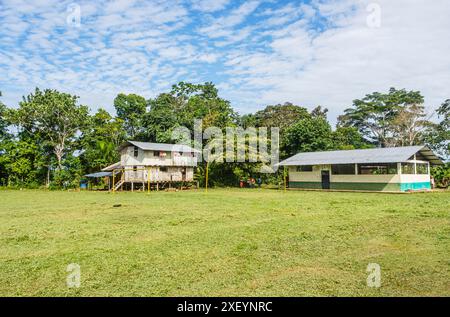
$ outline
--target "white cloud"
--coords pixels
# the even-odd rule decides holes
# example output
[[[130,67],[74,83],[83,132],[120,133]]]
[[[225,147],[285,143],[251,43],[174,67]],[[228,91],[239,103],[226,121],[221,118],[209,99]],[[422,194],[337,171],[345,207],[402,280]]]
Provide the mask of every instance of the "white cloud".
[[[231,1],[227,0],[117,1],[95,2],[82,0],[76,1],[81,7],[81,28],[70,27],[66,23],[68,1],[44,0],[37,5],[29,1],[3,0],[0,12],[0,89],[5,103],[13,105],[37,86],[60,89],[81,96],[81,100],[95,108],[102,105],[110,108],[115,95],[120,92],[137,92],[148,98],[167,89],[179,80],[216,82],[222,95],[230,99],[239,112],[255,111],[268,104],[289,101],[312,108],[319,104],[330,108],[330,119],[334,120],[353,100],[373,91],[386,91],[390,86],[423,91],[429,108],[450,97],[450,18],[450,5],[447,0],[378,0],[381,10],[381,28],[368,28],[366,6],[372,1],[354,0],[315,0],[304,3],[297,1]]]
[[[230,2],[230,0],[192,0],[191,3],[192,9],[196,10],[209,13],[219,11],[224,9]]]
[[[199,32],[204,34],[211,38],[232,37],[236,32],[234,28],[244,22],[248,15],[254,12],[259,5],[260,5],[260,1],[246,1],[237,8],[233,10],[229,13],[219,18],[213,18],[212,23],[199,29]]]
[[[229,71],[232,76],[243,76],[239,87],[255,92],[246,97],[250,100],[260,100],[260,104],[282,102],[287,100],[311,107],[320,104],[330,108],[330,116],[332,120],[346,108],[351,105],[352,100],[374,91],[386,91],[392,86],[414,90],[420,90],[426,97],[426,102],[429,107],[435,106],[450,96],[450,40],[450,22],[448,18],[450,6],[446,0],[440,0],[431,2],[420,0],[410,1],[379,1],[382,9],[381,29],[369,28],[366,23],[366,2],[351,3],[353,11],[344,10],[350,6],[331,7],[321,4],[317,9],[331,17],[333,24],[340,26],[318,34],[308,32],[309,25],[299,25],[296,31],[274,33],[274,39],[270,42],[273,52],[240,52],[240,62],[236,64],[236,58],[230,59]],[[261,94],[256,87],[260,87],[264,93]]]

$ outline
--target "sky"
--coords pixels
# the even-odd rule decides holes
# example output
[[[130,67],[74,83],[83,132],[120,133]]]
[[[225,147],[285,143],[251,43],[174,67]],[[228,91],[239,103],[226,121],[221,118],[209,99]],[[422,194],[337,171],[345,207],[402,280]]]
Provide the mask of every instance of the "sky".
[[[263,109],[266,105],[290,102],[311,109],[318,105],[329,108],[329,120],[334,123],[343,110],[351,106],[353,100],[375,91],[387,91],[391,87],[421,91],[425,97],[425,104],[429,113],[450,96],[450,0],[382,0],[376,1],[354,0],[312,0],[306,1],[246,0],[102,1],[0,0],[0,89],[2,102],[13,107],[36,87],[56,89],[80,96],[80,102],[89,106],[94,111],[101,107],[114,114],[113,101],[118,93],[137,93],[149,99],[170,89],[172,85],[180,81],[196,83],[211,81],[219,88],[219,94],[230,101],[234,109],[243,114]]]

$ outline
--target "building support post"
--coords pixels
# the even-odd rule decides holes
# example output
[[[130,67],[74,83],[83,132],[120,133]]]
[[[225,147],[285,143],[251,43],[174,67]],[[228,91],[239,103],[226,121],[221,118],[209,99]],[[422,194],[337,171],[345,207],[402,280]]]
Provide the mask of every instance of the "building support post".
[[[414,174],[417,175],[417,163],[416,154],[414,154]]]
[[[283,171],[284,187],[284,192],[286,192],[287,186],[287,179],[286,166],[283,166]]]
[[[113,179],[112,183],[113,193],[115,193],[115,169],[113,169],[113,174],[112,181]]]
[[[147,187],[147,191],[149,195],[150,193],[150,185],[151,171],[151,167],[148,168]]]

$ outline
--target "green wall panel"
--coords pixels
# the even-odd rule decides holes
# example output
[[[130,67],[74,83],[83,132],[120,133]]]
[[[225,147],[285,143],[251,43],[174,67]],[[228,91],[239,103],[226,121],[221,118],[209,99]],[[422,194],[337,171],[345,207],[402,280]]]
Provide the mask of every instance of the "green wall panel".
[[[331,189],[342,190],[352,190],[375,191],[401,191],[400,184],[396,183],[358,183],[344,182],[340,182],[338,183],[331,183]]]
[[[292,188],[313,189],[322,189],[322,184],[319,182],[289,182],[289,187]]]
[[[331,182],[330,189],[339,190],[352,190],[375,191],[401,191],[400,184],[394,183],[363,183],[341,182],[339,183],[335,182]],[[310,189],[322,189],[322,185],[321,182],[289,182],[289,188]]]

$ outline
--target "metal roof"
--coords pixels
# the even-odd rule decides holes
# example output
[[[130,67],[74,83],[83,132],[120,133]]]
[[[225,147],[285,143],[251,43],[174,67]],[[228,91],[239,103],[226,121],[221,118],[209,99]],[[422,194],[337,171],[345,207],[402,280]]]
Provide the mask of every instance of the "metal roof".
[[[132,141],[127,141],[120,146],[119,149],[120,150],[124,147],[131,145],[137,146],[138,147],[144,150],[162,151],[169,152],[190,152],[199,153],[201,152],[189,146],[185,145],[177,144],[155,143],[144,142]]]
[[[112,174],[111,172],[99,172],[95,173],[84,175],[85,177],[92,178],[99,178],[109,176],[113,175]]]
[[[294,166],[311,165],[334,164],[345,164],[368,163],[389,163],[406,162],[415,154],[419,152],[431,163],[439,165],[443,164],[442,160],[437,156],[426,146],[409,146],[407,147],[383,148],[366,149],[350,150],[334,151],[316,152],[300,153],[283,161],[278,164],[280,166]]]
[[[115,171],[113,170],[117,169],[121,167],[121,162],[116,162],[118,163],[115,163],[102,169],[102,171]]]

